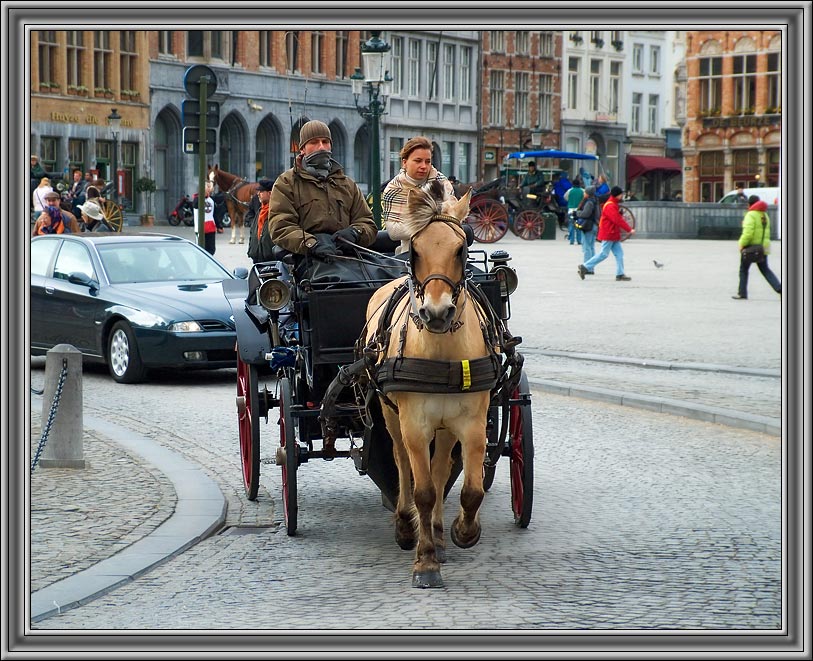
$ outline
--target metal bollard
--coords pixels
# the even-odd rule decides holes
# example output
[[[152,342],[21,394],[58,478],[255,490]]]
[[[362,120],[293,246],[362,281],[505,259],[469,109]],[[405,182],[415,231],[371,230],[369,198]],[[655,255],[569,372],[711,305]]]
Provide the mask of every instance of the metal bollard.
[[[42,409],[43,426],[48,418],[63,365],[63,359],[67,361],[67,371],[57,411],[49,434],[49,438],[39,462],[41,468],[86,468],[90,465],[85,461],[83,453],[83,401],[82,378],[82,353],[70,344],[58,344],[46,353],[45,379]]]

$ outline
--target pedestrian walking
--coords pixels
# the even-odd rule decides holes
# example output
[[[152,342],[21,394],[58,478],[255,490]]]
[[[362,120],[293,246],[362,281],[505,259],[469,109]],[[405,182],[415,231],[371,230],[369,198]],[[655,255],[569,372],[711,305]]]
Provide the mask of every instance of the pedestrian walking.
[[[756,195],[751,195],[748,199],[749,208],[742,221],[742,231],[738,243],[740,254],[739,283],[737,295],[732,296],[733,299],[746,300],[749,270],[752,263],[755,263],[766,280],[777,293],[781,295],[782,288],[779,280],[768,265],[768,255],[770,251],[770,220],[767,210],[767,203],[763,201]]]
[[[624,192],[622,188],[614,185],[610,191],[610,197],[604,205],[601,213],[597,238],[603,242],[601,251],[585,263],[578,265],[578,271],[580,278],[584,280],[585,275],[594,270],[595,266],[607,258],[611,251],[616,261],[616,281],[628,281],[632,279],[625,274],[621,236],[622,230],[631,234],[635,232],[624,219],[619,207]]]
[[[598,231],[599,223],[601,212],[601,206],[596,195],[596,188],[593,186],[588,186],[585,190],[585,194],[580,205],[575,211],[577,219],[576,224],[582,235],[583,263],[586,263],[595,256],[595,242]],[[589,270],[586,274],[593,274],[595,271]]]

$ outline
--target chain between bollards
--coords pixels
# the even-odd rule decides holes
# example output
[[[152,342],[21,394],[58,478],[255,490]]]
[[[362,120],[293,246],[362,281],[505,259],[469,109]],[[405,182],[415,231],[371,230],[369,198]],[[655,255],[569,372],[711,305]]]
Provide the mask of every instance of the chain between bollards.
[[[46,424],[42,431],[41,437],[31,467],[31,473],[33,473],[38,464],[41,455],[47,443],[49,433],[58,410],[60,400],[68,369],[68,363],[67,358],[63,358],[63,364]]]

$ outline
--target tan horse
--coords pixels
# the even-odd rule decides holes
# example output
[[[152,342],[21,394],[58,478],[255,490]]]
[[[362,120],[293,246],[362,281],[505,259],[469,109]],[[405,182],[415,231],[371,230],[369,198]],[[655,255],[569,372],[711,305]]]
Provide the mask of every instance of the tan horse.
[[[208,172],[209,180],[216,184],[225,195],[227,208],[231,221],[231,236],[229,241],[230,245],[235,243],[237,229],[239,226],[239,243],[243,244],[245,240],[244,213],[247,209],[252,197],[257,191],[259,187],[258,183],[249,182],[238,176],[219,169],[218,165],[213,165]]]
[[[483,479],[487,412],[490,400],[489,385],[476,387],[438,394],[395,389],[382,396],[382,410],[393,444],[393,452],[399,475],[399,493],[395,513],[396,540],[403,549],[416,548],[412,585],[416,587],[443,587],[439,564],[445,560],[443,497],[452,464],[451,453],[458,439],[461,443],[464,476],[460,499],[460,510],[451,527],[451,539],[458,547],[469,548],[480,539],[479,509],[484,496]],[[482,310],[467,288],[464,273],[467,251],[466,237],[460,223],[468,215],[470,192],[461,199],[443,202],[439,186],[429,193],[411,192],[404,224],[411,236],[411,274],[384,286],[372,296],[367,311],[366,339],[368,348],[377,344],[379,378],[382,363],[396,355],[434,361],[432,369],[447,368],[450,374],[464,372],[477,359],[486,359],[494,353],[481,331]],[[411,280],[411,295],[402,297],[386,324],[390,331],[383,336],[378,330],[380,318],[394,290]],[[434,452],[429,450],[434,438]]]

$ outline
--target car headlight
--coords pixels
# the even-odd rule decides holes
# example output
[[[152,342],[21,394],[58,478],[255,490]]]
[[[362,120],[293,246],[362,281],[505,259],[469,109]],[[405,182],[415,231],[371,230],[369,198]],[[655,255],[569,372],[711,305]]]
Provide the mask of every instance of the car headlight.
[[[182,321],[170,324],[168,330],[172,332],[201,332],[203,329],[200,324],[196,321]]]

